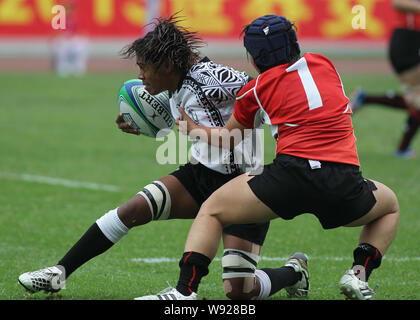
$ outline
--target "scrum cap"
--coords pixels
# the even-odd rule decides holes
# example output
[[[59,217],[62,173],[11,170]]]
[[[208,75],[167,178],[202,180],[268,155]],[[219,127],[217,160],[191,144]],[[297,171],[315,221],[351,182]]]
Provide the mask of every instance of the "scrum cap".
[[[291,46],[294,45],[300,53],[299,45],[298,45],[296,33],[292,27],[293,25],[289,20],[282,16],[272,15],[265,15],[254,20],[247,28],[244,37],[244,46],[253,58],[256,65],[269,67],[284,63],[287,63],[291,56]]]

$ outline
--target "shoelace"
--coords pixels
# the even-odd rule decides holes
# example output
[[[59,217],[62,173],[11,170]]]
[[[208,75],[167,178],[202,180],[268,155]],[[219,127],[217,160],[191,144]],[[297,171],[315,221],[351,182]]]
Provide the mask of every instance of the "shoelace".
[[[44,269],[37,271],[31,273],[31,277],[42,278],[46,276],[49,278],[51,278],[59,274],[50,270],[52,269],[48,268],[46,269]]]

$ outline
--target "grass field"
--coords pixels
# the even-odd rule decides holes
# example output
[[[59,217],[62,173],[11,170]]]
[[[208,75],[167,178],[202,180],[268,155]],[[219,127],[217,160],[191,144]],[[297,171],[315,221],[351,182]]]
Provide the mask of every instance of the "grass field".
[[[31,75],[15,73],[0,75],[0,300],[44,299],[48,296],[43,293],[28,295],[17,283],[18,274],[55,264],[80,237],[94,221],[108,211],[123,203],[150,182],[172,171],[176,165],[156,165],[155,150],[161,143],[152,139],[124,134],[117,129],[114,120],[117,114],[116,93],[123,81],[136,76],[134,69],[132,73],[97,73],[81,78],[62,79],[48,73]],[[363,175],[389,185],[396,193],[400,201],[401,215],[398,233],[381,266],[370,278],[370,286],[379,285],[376,299],[420,299],[420,255],[418,236],[420,229],[420,178],[419,159],[405,160],[393,158],[392,153],[399,140],[406,117],[404,112],[372,105],[354,116],[353,120]],[[183,251],[184,243],[191,221],[167,221],[153,223],[134,229],[109,251],[84,265],[67,280],[67,289],[60,291],[61,299],[131,299],[138,296],[157,292],[169,285],[175,285],[178,277],[177,261]],[[325,231],[312,215],[304,215],[288,222],[277,220],[272,223],[262,253],[261,267],[274,267],[283,265],[288,255],[298,250],[308,254],[312,289],[308,300],[344,299],[339,293],[337,284],[344,271],[351,266],[353,250],[358,242],[359,228],[343,228]],[[398,89],[398,81],[391,75],[341,74],[348,95],[355,86],[360,85],[373,92],[383,92],[388,89]],[[211,264],[210,274],[203,280],[199,293],[199,298],[226,299],[222,289],[220,260]],[[268,131],[266,137],[265,160],[271,161],[275,152]],[[288,299],[282,290],[270,299]],[[158,260],[153,261],[138,259],[170,257],[168,262]],[[420,139],[416,139],[413,147],[420,151]],[[110,185],[109,190],[100,190],[103,185]]]

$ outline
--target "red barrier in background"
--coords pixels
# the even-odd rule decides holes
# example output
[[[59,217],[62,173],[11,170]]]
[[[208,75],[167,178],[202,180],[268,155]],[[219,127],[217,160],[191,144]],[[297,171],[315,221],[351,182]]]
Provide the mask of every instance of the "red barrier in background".
[[[271,13],[283,15],[295,22],[298,27],[298,34],[300,38],[344,39],[353,40],[384,40],[388,38],[394,17],[389,0],[204,0],[162,0],[160,9],[161,15],[168,15],[180,11],[180,15],[186,18],[182,25],[196,31],[204,38],[230,38],[239,39],[242,27],[258,16]],[[147,23],[146,0],[71,0],[74,5],[74,10],[67,9],[66,20],[67,30],[75,31],[93,37],[137,37],[143,34],[142,26]],[[0,36],[17,38],[31,36],[47,36],[64,31],[52,29],[51,22],[54,15],[51,10],[55,4],[64,4],[66,0],[0,0]],[[364,13],[366,20],[366,29],[355,29],[351,22],[360,23],[359,17]]]

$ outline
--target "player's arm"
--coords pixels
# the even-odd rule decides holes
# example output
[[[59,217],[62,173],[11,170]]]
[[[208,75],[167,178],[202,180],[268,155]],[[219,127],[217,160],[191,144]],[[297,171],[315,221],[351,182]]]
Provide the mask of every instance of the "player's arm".
[[[408,0],[393,0],[392,5],[393,3],[393,7],[397,10],[410,13],[420,13],[420,2],[416,1]]]
[[[123,116],[120,112],[116,119],[116,121],[115,121],[118,126],[118,128],[122,130],[124,132],[133,134],[138,135],[140,135],[140,131],[139,133],[138,129],[132,128],[131,123],[129,122],[125,122]]]
[[[209,144],[227,149],[233,149],[239,142],[243,140],[245,127],[235,119],[235,118],[232,114],[224,127],[208,127],[197,125],[185,112],[181,107],[179,110],[181,117],[175,120],[178,127],[178,131],[180,131],[184,134],[188,135],[193,138],[199,137],[201,141],[205,141]]]

